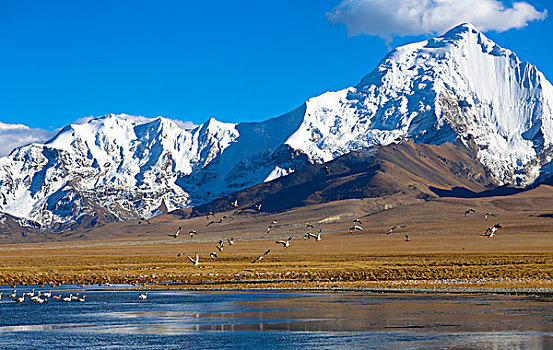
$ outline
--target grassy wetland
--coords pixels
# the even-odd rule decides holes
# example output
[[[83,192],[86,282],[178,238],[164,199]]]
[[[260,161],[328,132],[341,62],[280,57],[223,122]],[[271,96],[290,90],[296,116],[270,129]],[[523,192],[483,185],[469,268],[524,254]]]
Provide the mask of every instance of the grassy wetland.
[[[324,289],[361,288],[409,288],[413,290],[435,287],[462,288],[539,288],[546,292],[553,292],[553,218],[543,208],[553,206],[553,188],[549,186],[512,196],[471,199],[441,199],[369,212],[370,202],[363,200],[352,200],[300,209],[273,215],[237,215],[221,224],[206,226],[206,217],[183,219],[169,215],[152,219],[152,225],[126,221],[85,231],[45,237],[27,237],[23,240],[3,241],[0,245],[0,285],[36,284],[41,285],[68,284],[128,283],[131,288],[231,289],[304,288]],[[363,230],[350,233],[348,229],[356,217],[362,219]],[[497,223],[502,226],[492,238],[482,235],[487,228]],[[216,242],[234,237],[235,244],[218,251]],[[321,229],[321,240],[303,239],[306,231],[316,232]],[[292,236],[290,248],[275,242]],[[197,252],[201,263],[195,267],[187,256],[194,257]],[[269,253],[260,262],[252,263],[255,258],[270,249]],[[183,227],[179,238],[171,238],[177,227]],[[404,225],[391,234],[386,234],[393,225]],[[495,216],[486,221],[482,215],[492,211]],[[473,207],[476,212],[466,216],[463,211]],[[268,233],[267,226],[273,220],[278,221]],[[210,251],[218,253],[215,261],[209,258]],[[197,230],[198,234],[190,238],[188,230]],[[314,228],[305,228],[309,222]]]

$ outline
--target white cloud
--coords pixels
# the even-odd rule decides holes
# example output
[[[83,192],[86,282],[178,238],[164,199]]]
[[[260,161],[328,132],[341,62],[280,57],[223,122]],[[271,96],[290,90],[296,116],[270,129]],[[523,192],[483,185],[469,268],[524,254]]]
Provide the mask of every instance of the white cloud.
[[[50,131],[39,129],[33,129],[21,124],[6,124],[0,122],[0,141],[0,156],[4,156],[10,153],[13,149],[27,144],[46,141],[55,135],[57,131]]]
[[[515,28],[525,27],[530,21],[546,19],[547,15],[547,10],[540,12],[532,5],[524,1],[513,2],[511,7],[506,7],[500,0],[343,0],[340,4],[327,13],[327,18],[334,23],[344,23],[352,36],[362,34],[379,36],[388,40],[395,36],[418,35],[430,33],[441,33],[458,24],[468,22],[476,26],[479,30],[486,31],[492,30],[500,32]]]

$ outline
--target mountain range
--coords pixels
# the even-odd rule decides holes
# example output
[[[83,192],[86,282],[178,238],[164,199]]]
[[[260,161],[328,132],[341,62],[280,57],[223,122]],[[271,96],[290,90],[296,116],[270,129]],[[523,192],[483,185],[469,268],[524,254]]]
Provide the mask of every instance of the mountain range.
[[[422,200],[459,187],[473,193],[508,185],[522,188],[548,180],[553,174],[553,86],[535,66],[521,61],[512,51],[502,48],[469,24],[461,24],[438,37],[396,48],[355,86],[313,97],[294,110],[276,118],[254,123],[225,123],[212,119],[201,125],[189,126],[161,117],[155,119],[113,114],[81,121],[64,127],[49,140],[19,147],[0,159],[0,221],[4,231],[27,230],[61,231],[157,214],[196,205],[199,213],[210,207],[222,210],[230,199],[240,197],[241,206],[251,206],[255,201],[264,200],[266,210],[284,210],[290,207],[347,198],[413,193],[409,198]],[[331,169],[330,176],[321,171],[323,163]]]

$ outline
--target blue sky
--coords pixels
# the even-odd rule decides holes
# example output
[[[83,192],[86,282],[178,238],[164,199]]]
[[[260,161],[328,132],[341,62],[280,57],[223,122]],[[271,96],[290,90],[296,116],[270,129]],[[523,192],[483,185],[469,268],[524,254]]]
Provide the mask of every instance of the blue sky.
[[[234,122],[263,120],[286,112],[300,105],[309,98],[329,90],[336,90],[355,84],[366,74],[370,72],[388,51],[388,46],[395,46],[423,39],[429,35],[390,36],[387,40],[373,35],[349,35],[345,24],[330,21],[326,14],[340,4],[340,0],[287,1],[213,1],[209,2],[175,1],[24,1],[0,0],[0,63],[3,68],[0,89],[0,122],[25,124],[36,128],[51,129],[58,128],[84,116],[123,113],[153,117],[162,115],[170,118],[201,123],[212,116],[220,120]],[[543,21],[530,21],[527,27],[501,32],[487,31],[487,35],[502,46],[514,50],[520,58],[536,65],[549,79],[553,81],[553,27],[550,13]],[[547,10],[548,2],[543,0],[525,0],[539,11]],[[504,1],[505,6],[512,6],[513,1]]]

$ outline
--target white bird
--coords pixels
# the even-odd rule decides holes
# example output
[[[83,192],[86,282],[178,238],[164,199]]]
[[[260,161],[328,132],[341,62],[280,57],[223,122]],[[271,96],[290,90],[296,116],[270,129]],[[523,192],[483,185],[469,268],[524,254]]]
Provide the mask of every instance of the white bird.
[[[465,218],[468,214],[473,213],[475,212],[475,210],[471,208],[467,210],[464,212]]]
[[[260,211],[262,206],[262,203],[258,203],[260,204],[256,204],[255,207],[257,210],[258,211]]]
[[[2,292],[0,292],[0,301],[2,297]]]
[[[80,301],[78,302],[85,302],[86,295],[84,295],[76,300]]]
[[[238,201],[237,198],[234,202],[230,202],[231,205],[235,208],[236,208],[240,205],[238,205]]]
[[[189,260],[195,265],[193,266],[198,266],[199,264],[199,256],[197,252],[195,255],[195,259],[191,258],[193,257],[188,256]]]
[[[268,250],[264,253],[257,257],[252,263],[255,263],[261,261],[264,257],[266,255],[269,253],[270,253],[270,249]]]
[[[49,298],[51,297],[51,290],[47,291],[49,292],[42,293],[43,296]]]
[[[19,303],[23,303],[24,301],[25,293],[22,293],[21,297],[17,297],[13,299],[15,302]]]
[[[30,298],[31,301],[35,303],[44,303],[45,301],[45,299],[41,298],[41,294],[39,292],[39,294]]]
[[[351,234],[352,232],[357,230],[358,231],[362,231],[363,229],[362,227],[358,225],[355,225],[351,227],[350,228],[349,230]]]
[[[494,226],[490,227],[489,226],[483,235],[483,236],[487,236],[490,238],[492,238],[495,234],[498,228],[502,228],[503,227],[499,224],[495,224]]]
[[[271,233],[270,232],[272,228],[272,226],[268,226],[267,231],[267,233]]]
[[[316,240],[314,241],[320,241],[321,239],[321,233],[322,231],[321,228],[317,234],[310,233],[308,232],[305,237],[309,239],[312,237]]]
[[[147,296],[148,292],[144,292],[146,293],[142,293],[139,295],[139,299],[142,300],[146,300],[147,298]]]
[[[176,239],[179,235],[181,231],[181,227],[179,227],[175,233],[170,235],[167,235],[171,237],[172,237]]]
[[[195,235],[197,235],[197,232],[194,230],[193,230],[189,232],[191,238]]]
[[[16,292],[18,291],[14,290],[13,293],[8,295],[8,297],[13,298],[17,297],[16,296]]]
[[[485,221],[487,221],[489,216],[494,216],[494,217],[496,216],[492,213],[487,212],[485,215]]]
[[[210,258],[213,260],[215,260],[217,257],[217,253],[215,252],[211,252],[210,254]]]
[[[358,219],[354,219],[353,222],[355,224],[359,224],[359,225],[363,223]]]
[[[234,245],[234,240],[235,239],[231,238],[227,240],[229,244],[229,246]]]
[[[274,242],[277,244],[282,244],[284,248],[286,248],[290,246],[290,241],[292,238],[293,237],[289,237],[288,239],[284,241],[284,240]]]
[[[410,236],[409,235],[405,235],[405,241],[408,242],[410,241]]]
[[[271,225],[279,224],[278,223],[278,221],[276,220],[272,220]]]
[[[35,295],[34,294],[35,289],[33,288],[31,292],[23,293],[31,297]]]
[[[67,302],[71,302],[73,300],[73,296],[71,293],[69,296],[62,298],[62,301]]]

